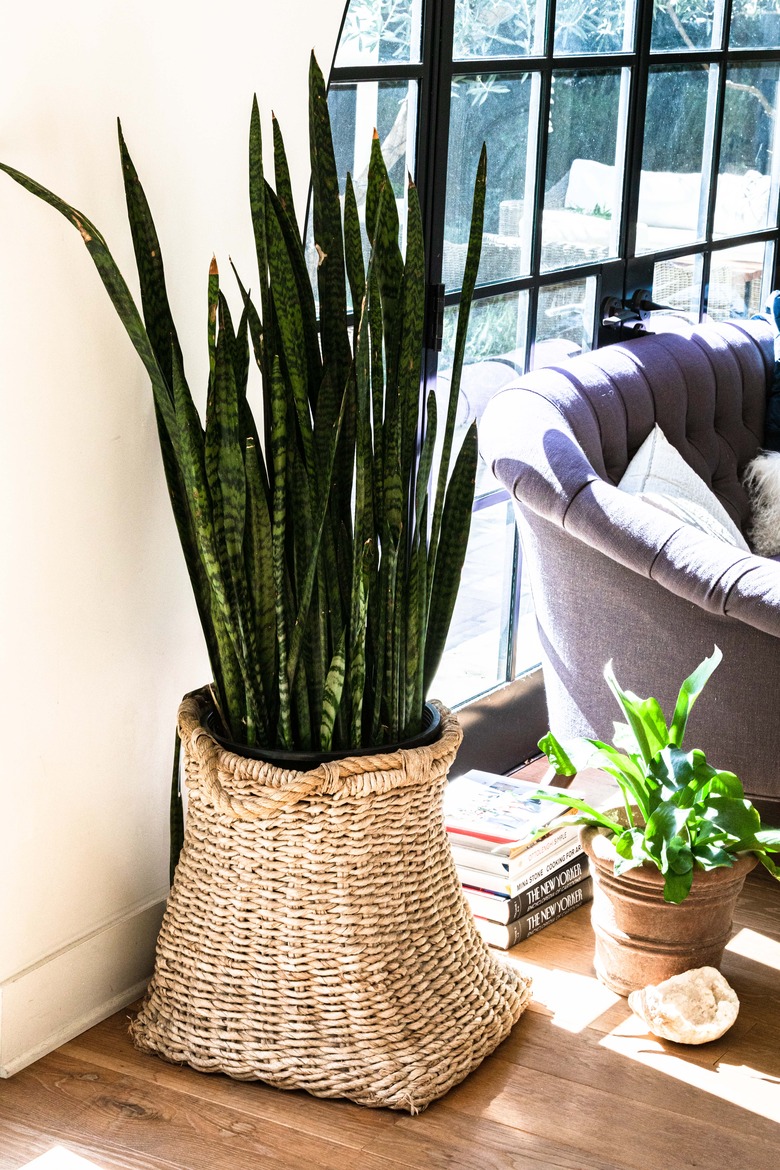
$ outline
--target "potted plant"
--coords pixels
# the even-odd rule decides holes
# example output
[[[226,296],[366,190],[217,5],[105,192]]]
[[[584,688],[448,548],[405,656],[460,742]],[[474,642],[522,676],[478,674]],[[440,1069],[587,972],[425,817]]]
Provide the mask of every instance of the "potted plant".
[[[737,775],[710,767],[702,750],[684,751],[682,745],[690,710],[723,656],[717,646],[682,685],[669,726],[656,698],[641,699],[620,687],[609,663],[604,675],[625,716],[626,723],[616,723],[613,745],[585,738],[563,747],[551,732],[538,745],[559,774],[569,776],[586,767],[598,767],[615,778],[623,796],[623,807],[602,812],[574,796],[539,792],[539,796],[578,809],[583,845],[591,861],[594,886],[592,917],[596,938],[595,968],[601,981],[622,996],[698,966],[718,966],[731,931],[734,906],[748,872],[760,861],[776,879],[780,873],[770,854],[780,851],[780,829],[762,829],[759,813],[747,799]]]
[[[120,130],[121,161],[142,299],[142,318],[100,232],[86,217],[31,179],[3,164],[9,176],[60,211],[78,228],[151,381],[166,480],[214,675],[211,685],[186,697],[178,714],[190,799],[186,833],[158,946],[155,974],[133,1032],[138,1046],[201,1069],[415,1112],[457,1082],[503,1039],[527,1003],[530,982],[494,960],[478,937],[458,882],[442,825],[441,796],[462,733],[452,713],[424,701],[443,649],[467,545],[477,457],[476,426],[453,454],[458,389],[481,243],[487,160],[480,159],[447,413],[440,423],[433,391],[420,408],[425,290],[422,227],[416,190],[409,182],[405,257],[400,251],[397,203],[375,134],[365,206],[368,264],[355,194],[349,177],[341,205],[324,81],[313,57],[309,79],[313,238],[318,258],[316,301],[295,211],[282,134],[273,121],[275,188],[264,177],[259,111],[253,105],[249,145],[249,199],[258,264],[258,294],[252,297],[236,274],[242,312],[235,327],[213,261],[208,276],[208,384],[204,427],[190,392],[166,290],[160,246],[147,201]],[[261,377],[259,425],[248,392],[251,346]]]

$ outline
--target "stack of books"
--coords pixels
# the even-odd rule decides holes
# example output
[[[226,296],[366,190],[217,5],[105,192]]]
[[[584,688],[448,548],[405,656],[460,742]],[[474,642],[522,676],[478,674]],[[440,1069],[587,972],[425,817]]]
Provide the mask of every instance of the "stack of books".
[[[445,823],[455,864],[478,928],[488,944],[506,950],[592,899],[592,880],[589,875],[588,860],[581,848],[578,825],[551,826],[566,812],[562,805],[533,798],[540,785],[508,776],[473,770],[447,784],[444,800]]]

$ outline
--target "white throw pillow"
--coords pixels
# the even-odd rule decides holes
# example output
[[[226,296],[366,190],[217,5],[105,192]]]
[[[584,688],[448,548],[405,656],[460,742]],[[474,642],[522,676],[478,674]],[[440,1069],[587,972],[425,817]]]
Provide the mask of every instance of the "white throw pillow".
[[[636,496],[694,527],[747,552],[751,550],[739,529],[716,497],[701,478],[666,439],[660,427],[656,425],[629,464],[618,486],[622,490]]]
[[[754,552],[764,557],[773,557],[780,553],[780,451],[763,451],[746,466],[743,483],[751,504],[751,518],[749,532]]]

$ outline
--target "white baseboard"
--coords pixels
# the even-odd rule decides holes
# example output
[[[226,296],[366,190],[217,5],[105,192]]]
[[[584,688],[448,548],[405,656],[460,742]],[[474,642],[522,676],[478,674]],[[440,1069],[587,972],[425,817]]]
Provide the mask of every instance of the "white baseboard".
[[[22,972],[0,985],[0,1077],[7,1078],[132,1002],[142,994],[153,969],[156,940],[166,902],[157,898],[151,903],[135,909]]]

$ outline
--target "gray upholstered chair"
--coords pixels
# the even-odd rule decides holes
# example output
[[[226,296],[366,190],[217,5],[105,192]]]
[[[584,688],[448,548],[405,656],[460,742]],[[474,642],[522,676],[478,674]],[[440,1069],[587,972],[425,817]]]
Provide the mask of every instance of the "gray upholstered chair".
[[[616,486],[634,454],[657,422],[668,439],[712,489],[743,530],[750,510],[739,476],[761,445],[765,402],[773,361],[771,330],[761,321],[703,325],[681,333],[661,333],[610,347],[525,376],[491,400],[481,423],[481,450],[513,497],[532,586],[544,656],[543,667],[550,725],[561,738],[583,734],[609,739],[619,711],[602,677],[603,664],[613,658],[617,679],[640,695],[655,695],[670,714],[679,683],[718,643],[725,657],[691,715],[687,744],[704,748],[713,764],[736,771],[770,823],[780,823],[780,564],[736,549],[619,490]]]

